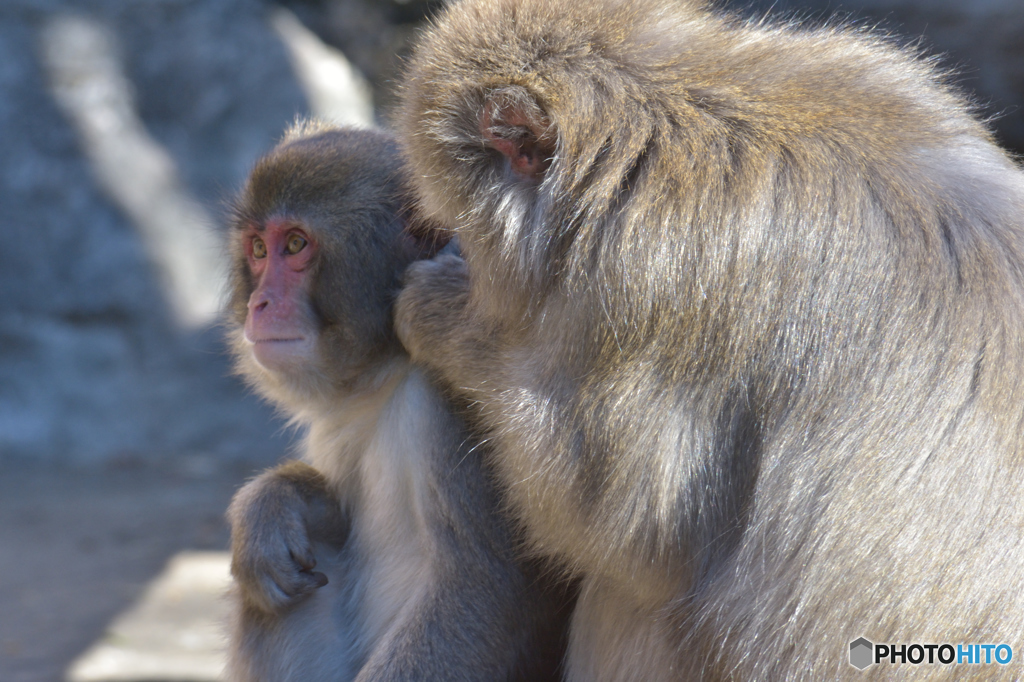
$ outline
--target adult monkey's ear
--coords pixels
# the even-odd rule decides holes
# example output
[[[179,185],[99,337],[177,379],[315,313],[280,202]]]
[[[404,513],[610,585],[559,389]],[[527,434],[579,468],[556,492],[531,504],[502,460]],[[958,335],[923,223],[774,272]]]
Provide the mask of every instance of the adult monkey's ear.
[[[509,86],[489,92],[480,116],[479,128],[487,146],[499,152],[507,159],[512,171],[518,176],[535,181],[541,181],[555,153],[556,132],[550,119],[527,89],[520,86]]]

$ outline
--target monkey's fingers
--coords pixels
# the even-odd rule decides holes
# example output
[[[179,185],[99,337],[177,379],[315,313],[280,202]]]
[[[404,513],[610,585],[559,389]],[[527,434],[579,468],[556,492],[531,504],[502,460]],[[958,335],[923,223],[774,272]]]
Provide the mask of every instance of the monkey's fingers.
[[[284,576],[280,576],[276,582],[279,593],[283,595],[282,605],[295,599],[311,594],[328,583],[327,575],[309,570],[300,570]]]
[[[320,588],[327,585],[329,582],[328,578],[325,573],[310,571],[302,571],[302,573],[308,575],[314,582],[316,588]]]
[[[236,575],[236,583],[239,587],[240,593],[246,602],[264,612],[271,614],[276,614],[292,603],[293,599],[269,572],[261,573],[243,576]]]
[[[236,554],[233,561],[232,572],[240,586],[251,602],[266,612],[276,613],[291,605],[295,599],[310,594],[327,583],[325,575],[311,571],[317,563],[310,549],[288,549],[289,544],[299,546],[306,543],[291,543],[282,538],[281,543],[266,543],[259,546],[260,551],[252,551]]]
[[[292,605],[295,601],[311,594],[328,583],[327,576],[319,572],[293,570],[285,572],[265,573],[254,582],[244,586],[244,591],[249,601],[268,613],[278,613]]]
[[[456,245],[450,249],[445,249],[432,259],[428,259],[417,261],[409,265],[404,271],[401,279],[403,285],[409,285],[412,281],[432,276],[439,277],[464,277],[468,272],[468,268]]]
[[[468,268],[461,257],[445,253],[429,260],[415,262],[405,270],[402,281],[403,287],[395,304],[395,330],[399,339],[413,358],[418,360],[422,354],[421,348],[433,345],[429,329],[438,318],[450,315],[464,304],[469,288]]]
[[[317,561],[309,542],[293,543],[289,550],[289,559],[287,568],[278,564],[271,573],[277,587],[289,598],[296,598],[310,593],[327,584],[328,580],[324,573],[312,571],[317,565]]]
[[[313,552],[313,546],[308,537],[292,537],[288,543],[288,553],[294,563],[299,564],[299,568],[304,571],[312,571],[316,566],[316,556]]]

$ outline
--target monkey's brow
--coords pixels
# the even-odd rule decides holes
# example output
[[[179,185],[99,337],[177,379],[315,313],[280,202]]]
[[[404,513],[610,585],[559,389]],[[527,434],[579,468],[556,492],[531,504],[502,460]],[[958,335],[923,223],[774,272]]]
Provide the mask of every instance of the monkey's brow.
[[[236,232],[244,232],[249,230],[264,231],[264,220],[256,216],[251,212],[247,212],[243,213],[239,212],[234,221],[234,227]]]
[[[261,234],[266,232],[266,219],[247,219],[240,223],[239,231],[244,233],[251,230]]]
[[[286,229],[292,229],[301,226],[302,220],[297,217],[294,213],[288,212],[277,211],[258,219],[251,219],[248,221],[255,230],[260,233],[265,233],[269,225],[273,224],[278,227]]]

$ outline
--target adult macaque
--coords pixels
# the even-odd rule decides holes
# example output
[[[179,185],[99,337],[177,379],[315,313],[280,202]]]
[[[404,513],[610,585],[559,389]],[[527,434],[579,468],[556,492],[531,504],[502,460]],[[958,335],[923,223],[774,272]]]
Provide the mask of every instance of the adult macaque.
[[[399,335],[412,354],[477,407],[497,469],[533,545],[583,579],[566,658],[569,680],[821,680],[863,675],[848,664],[849,642],[861,636],[880,643],[1024,643],[1024,528],[1022,434],[1024,427],[1024,176],[927,61],[865,31],[741,21],[682,0],[468,0],[452,5],[424,35],[410,62],[398,122],[422,209],[458,234],[465,261],[448,256],[412,265],[396,309]],[[938,664],[874,667],[879,676],[954,673]],[[994,666],[985,675],[1017,677],[1013,668]]]
[[[258,391],[309,428],[303,462],[291,462],[261,475],[238,492],[229,510],[237,598],[228,677],[235,681],[464,680],[555,679],[564,644],[559,590],[543,590],[537,569],[516,560],[514,533],[500,513],[494,488],[475,444],[437,391],[407,357],[394,336],[390,315],[401,271],[426,248],[403,228],[401,165],[396,144],[383,133],[337,129],[313,124],[298,126],[255,167],[237,204],[233,235],[234,263],[230,336],[239,370]]]

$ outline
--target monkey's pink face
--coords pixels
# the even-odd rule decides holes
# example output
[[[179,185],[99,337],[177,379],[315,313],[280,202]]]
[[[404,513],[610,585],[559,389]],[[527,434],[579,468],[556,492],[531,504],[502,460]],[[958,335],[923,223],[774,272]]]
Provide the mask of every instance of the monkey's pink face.
[[[269,219],[259,230],[254,226],[242,232],[243,247],[255,287],[249,299],[243,337],[250,344],[254,360],[270,371],[284,371],[301,368],[313,358],[318,331],[309,303],[309,271],[319,247],[299,223],[285,219]]]

